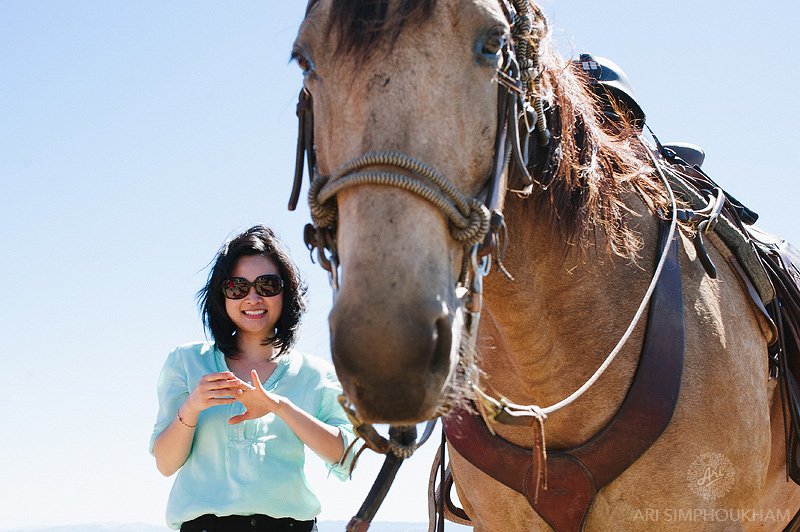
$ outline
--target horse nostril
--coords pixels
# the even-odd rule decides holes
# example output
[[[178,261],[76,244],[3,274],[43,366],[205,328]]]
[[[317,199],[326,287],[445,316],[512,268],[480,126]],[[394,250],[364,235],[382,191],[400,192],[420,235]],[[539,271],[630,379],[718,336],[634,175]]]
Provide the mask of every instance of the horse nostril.
[[[453,337],[450,319],[446,316],[442,316],[435,321],[434,351],[430,366],[431,371],[435,374],[449,373],[451,362],[452,345]]]

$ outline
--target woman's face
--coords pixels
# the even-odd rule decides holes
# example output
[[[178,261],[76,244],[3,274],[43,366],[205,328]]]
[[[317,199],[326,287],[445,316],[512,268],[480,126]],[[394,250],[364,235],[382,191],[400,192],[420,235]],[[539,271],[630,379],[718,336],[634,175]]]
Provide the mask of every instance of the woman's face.
[[[235,325],[237,334],[241,340],[251,337],[261,342],[266,338],[273,336],[276,324],[282,313],[283,291],[277,295],[269,297],[261,297],[252,286],[246,296],[241,299],[225,299],[227,314]],[[259,276],[270,274],[280,275],[278,268],[273,260],[256,254],[255,256],[243,256],[239,258],[232,272],[231,277],[241,277],[252,283]]]

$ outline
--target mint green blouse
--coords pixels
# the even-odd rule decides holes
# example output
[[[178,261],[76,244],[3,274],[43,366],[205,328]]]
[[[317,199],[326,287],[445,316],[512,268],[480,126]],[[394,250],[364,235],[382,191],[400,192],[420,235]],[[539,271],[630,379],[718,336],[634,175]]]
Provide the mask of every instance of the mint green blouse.
[[[310,520],[320,513],[320,503],[304,476],[304,444],[283,421],[272,413],[234,425],[228,425],[228,418],[246,411],[240,402],[207,408],[200,414],[190,455],[177,474],[167,504],[167,525],[178,530],[182,523],[205,514],[226,515],[266,514],[276,518],[289,517],[300,520]],[[266,390],[287,398],[297,406],[325,423],[339,428],[348,452],[341,464],[328,464],[329,471],[342,480],[346,479],[358,446],[350,447],[355,438],[352,428],[336,397],[343,392],[332,366],[321,359],[292,350],[278,360],[278,366],[263,385]],[[223,354],[209,341],[178,346],[169,354],[158,381],[159,414],[150,441],[151,455],[156,437],[173,421],[179,408],[201,377],[209,373],[229,371]]]

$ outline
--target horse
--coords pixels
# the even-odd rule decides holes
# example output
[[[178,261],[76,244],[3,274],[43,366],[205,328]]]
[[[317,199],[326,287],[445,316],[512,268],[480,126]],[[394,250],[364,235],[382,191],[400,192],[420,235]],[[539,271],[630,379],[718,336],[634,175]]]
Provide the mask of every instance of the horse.
[[[297,112],[314,111],[302,132],[312,184],[309,199],[315,226],[305,236],[331,274],[336,294],[329,318],[332,359],[350,405],[361,421],[404,426],[445,415],[486,415],[486,408],[466,400],[480,396],[491,404],[561,405],[557,408],[523,408],[533,421],[524,426],[488,422],[491,431],[524,452],[556,455],[596,438],[624,408],[648,339],[644,321],[631,320],[646,307],[656,273],[679,270],[682,289],[675,310],[683,315],[681,332],[658,343],[683,346],[673,406],[653,440],[581,506],[578,530],[781,530],[800,509],[800,487],[787,481],[786,440],[778,385],[768,366],[769,329],[735,270],[728,244],[709,231],[702,247],[695,246],[697,229],[670,221],[676,202],[634,126],[620,112],[616,123],[603,114],[583,75],[551,47],[545,18],[533,0],[310,0],[291,54],[303,72],[305,91]],[[458,496],[476,532],[564,529],[535,510],[532,500],[556,493],[558,470],[537,473],[532,498],[493,478],[450,445],[451,467]],[[661,378],[657,369],[649,382],[656,388]]]

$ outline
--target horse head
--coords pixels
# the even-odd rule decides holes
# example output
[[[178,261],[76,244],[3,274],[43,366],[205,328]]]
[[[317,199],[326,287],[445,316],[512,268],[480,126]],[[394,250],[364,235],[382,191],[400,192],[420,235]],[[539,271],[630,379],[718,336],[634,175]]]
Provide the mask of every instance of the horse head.
[[[511,29],[499,2],[450,0],[361,3],[321,0],[310,3],[292,52],[304,73],[304,87],[313,100],[315,171],[319,176],[349,177],[357,173],[374,177],[343,188],[326,199],[338,209],[329,222],[335,224],[336,254],[340,268],[337,294],[330,318],[332,358],[344,388],[363,420],[407,424],[434,416],[457,364],[462,320],[456,289],[465,256],[464,238],[454,237],[454,232],[486,233],[486,210],[479,206],[449,217],[443,210],[464,210],[463,203],[482,195],[491,169],[498,124],[498,86],[496,80]],[[440,206],[430,200],[430,189],[442,193],[424,174],[429,171],[441,177],[459,199]],[[376,175],[404,185],[385,186]],[[453,216],[463,218],[465,227],[454,227]],[[361,157],[373,153],[392,154],[384,157]],[[485,226],[469,230],[471,223]],[[408,189],[422,186],[422,192]]]
[[[477,365],[497,396],[552,406],[521,408],[536,414],[538,449],[543,453],[543,415],[560,410],[548,423],[548,439],[556,449],[584,444],[616,416],[634,377],[644,342],[644,327],[635,326],[653,286],[650,275],[665,263],[655,247],[662,213],[676,211],[667,186],[656,177],[659,164],[617,105],[605,116],[577,68],[564,61],[548,46],[546,24],[533,0],[310,0],[292,55],[305,74],[298,171],[290,207],[295,201],[305,152],[311,177],[309,203],[314,224],[305,236],[331,274],[336,296],[329,318],[332,358],[347,397],[363,422],[409,425],[447,412],[454,376],[479,374],[467,360],[461,365],[458,357],[472,348],[479,304],[467,305],[486,269],[477,257],[491,230],[490,212],[505,210],[510,243],[505,263],[518,279],[516,285],[499,275],[487,277],[483,320]],[[663,474],[673,488],[685,492],[685,469],[666,469],[678,449],[697,449],[699,445],[721,445],[749,480],[724,503],[752,508],[767,472],[763,456],[769,456],[767,390],[751,376],[766,367],[763,341],[728,268],[728,282],[708,282],[689,252],[678,256],[687,286],[701,287],[674,303],[686,311],[686,363],[680,397],[672,424],[624,476],[608,480],[609,500],[630,500],[644,508],[663,504],[661,485],[643,489],[654,474]],[[496,483],[462,458],[453,467],[459,493],[489,529],[507,528],[508,508],[496,513]],[[732,406],[725,415],[760,430],[724,432],[721,419],[703,406],[707,382]],[[607,529],[630,520],[630,504],[591,513],[591,529]],[[529,507],[521,511],[503,490],[522,531],[549,528]],[[498,434],[519,446],[529,441],[529,427],[498,427]],[[762,409],[752,416],[739,407],[743,396]],[[744,314],[750,316],[749,327],[726,327]],[[713,250],[718,265],[726,264],[723,255]],[[782,464],[775,467],[774,478],[783,477]],[[521,488],[530,497],[526,472]],[[592,386],[581,401],[571,401]]]
[[[624,180],[612,174],[638,174],[641,166],[629,148],[618,152],[595,149],[604,133],[596,118],[598,111],[581,78],[547,46],[547,26],[540,9],[530,0],[389,0],[378,2],[350,2],[343,0],[311,0],[292,52],[304,75],[304,95],[313,105],[313,134],[305,137],[312,183],[308,198],[317,234],[306,242],[328,250],[334,263],[329,267],[338,290],[330,317],[332,358],[346,394],[364,421],[404,424],[431,418],[442,411],[444,397],[448,397],[462,347],[465,300],[457,289],[480,277],[474,254],[490,229],[490,212],[498,218],[507,188],[531,194],[532,208],[555,233],[549,241],[567,242],[584,232],[581,216],[611,228],[609,235],[628,233],[616,231],[621,207],[617,195],[606,193]],[[608,246],[629,250],[633,240],[628,236],[607,239]],[[552,121],[553,136],[545,124]]]

